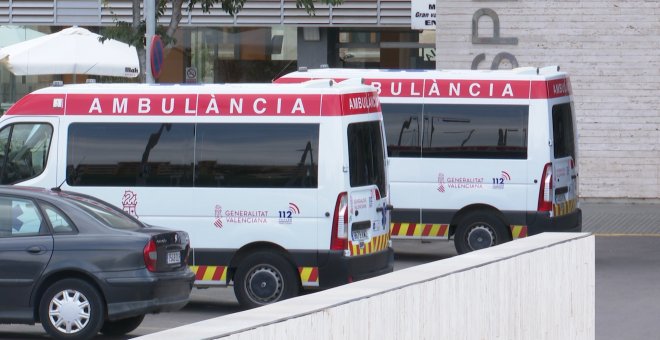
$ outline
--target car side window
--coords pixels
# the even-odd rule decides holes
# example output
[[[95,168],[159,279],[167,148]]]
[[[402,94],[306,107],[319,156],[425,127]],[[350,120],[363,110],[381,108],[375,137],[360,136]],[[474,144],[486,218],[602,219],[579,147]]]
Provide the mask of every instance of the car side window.
[[[63,212],[53,206],[49,204],[43,204],[43,209],[53,229],[54,234],[63,234],[75,232],[76,230],[73,223],[71,221]]]
[[[43,221],[42,216],[37,206],[33,201],[19,198],[7,197],[0,197],[0,237],[8,237],[33,236],[48,233],[47,228]]]

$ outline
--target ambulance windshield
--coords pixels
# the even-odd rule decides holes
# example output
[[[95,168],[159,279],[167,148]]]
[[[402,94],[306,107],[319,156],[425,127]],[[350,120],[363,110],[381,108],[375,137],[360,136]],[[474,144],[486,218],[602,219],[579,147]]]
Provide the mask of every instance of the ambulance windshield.
[[[14,184],[37,176],[43,172],[45,168],[53,131],[52,126],[42,123],[22,123],[7,126],[0,131],[0,184]]]

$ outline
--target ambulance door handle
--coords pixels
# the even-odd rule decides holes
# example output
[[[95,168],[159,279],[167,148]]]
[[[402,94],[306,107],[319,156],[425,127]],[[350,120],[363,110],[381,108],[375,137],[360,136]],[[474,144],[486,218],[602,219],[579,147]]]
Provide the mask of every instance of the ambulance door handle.
[[[382,212],[383,210],[387,211],[388,210],[393,210],[393,205],[389,204],[387,205],[383,208],[384,207],[377,207],[376,210],[378,212]]]

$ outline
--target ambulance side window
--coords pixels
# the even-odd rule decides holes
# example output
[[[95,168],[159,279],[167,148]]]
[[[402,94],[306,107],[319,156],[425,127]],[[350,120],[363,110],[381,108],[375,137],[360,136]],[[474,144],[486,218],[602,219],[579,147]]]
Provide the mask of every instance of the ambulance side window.
[[[348,141],[350,177],[350,183],[351,187],[356,187],[372,185],[376,185],[382,195],[387,195],[385,177],[385,154],[383,148],[383,143],[380,122],[374,121],[372,122],[352,123],[348,125]]]
[[[421,153],[421,149],[420,144],[422,132],[422,104],[389,104],[382,104],[382,110],[385,128],[388,155],[391,157],[420,157]]]
[[[220,123],[218,124],[198,124],[196,150],[196,187],[282,188],[316,188],[318,183],[319,124],[268,124]]]
[[[53,129],[51,125],[43,123],[20,123],[7,126],[0,131],[0,184],[14,184],[40,175],[45,169],[52,138]]]
[[[529,107],[524,105],[474,105],[426,104],[424,108],[422,143],[422,158],[464,158],[487,159],[527,159],[528,119]]]
[[[67,153],[67,183],[72,186],[131,186],[154,187],[193,187],[193,170],[195,125],[191,123],[172,124],[168,123],[76,123],[69,126]]]
[[[554,157],[557,158],[571,157],[575,160],[575,145],[573,121],[570,103],[562,104],[553,106],[552,111],[552,123],[554,152]]]

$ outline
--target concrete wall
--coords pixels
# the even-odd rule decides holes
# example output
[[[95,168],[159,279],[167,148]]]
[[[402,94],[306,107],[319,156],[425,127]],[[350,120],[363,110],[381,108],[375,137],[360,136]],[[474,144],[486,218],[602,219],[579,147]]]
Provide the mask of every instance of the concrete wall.
[[[571,75],[579,133],[580,196],[588,198],[607,198],[640,199],[657,201],[660,197],[660,55],[660,19],[660,1],[638,0],[621,1],[617,0],[549,0],[487,1],[448,0],[437,2],[437,68],[470,68],[475,58],[484,52],[484,60],[478,64],[478,69],[490,68],[497,55],[503,52],[514,56],[520,66],[559,65]],[[484,8],[492,9],[500,22],[500,40],[473,41],[472,22],[476,12]],[[493,37],[493,19],[483,15],[478,22],[478,38]],[[508,68],[512,63],[504,58],[501,67]]]
[[[595,339],[595,256],[594,237],[584,233],[546,233],[518,240],[489,249],[397,271],[393,273],[251,310],[237,313],[137,338],[145,340],[180,339],[337,339],[470,339],[545,340]]]

